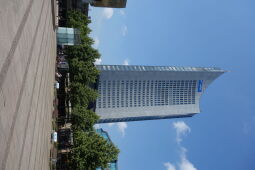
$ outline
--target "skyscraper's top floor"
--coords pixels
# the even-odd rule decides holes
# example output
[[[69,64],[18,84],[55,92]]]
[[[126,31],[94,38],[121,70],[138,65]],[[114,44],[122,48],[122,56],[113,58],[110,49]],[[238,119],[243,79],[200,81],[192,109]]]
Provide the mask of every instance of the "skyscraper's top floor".
[[[150,66],[132,65],[96,65],[97,68],[101,71],[180,71],[197,72],[226,72],[226,71],[221,69],[217,67],[185,67],[167,66]]]

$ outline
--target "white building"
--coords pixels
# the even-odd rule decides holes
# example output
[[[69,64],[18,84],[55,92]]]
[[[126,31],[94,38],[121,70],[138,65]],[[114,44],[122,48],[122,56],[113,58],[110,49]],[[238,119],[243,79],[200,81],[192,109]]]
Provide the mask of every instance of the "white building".
[[[212,67],[207,68],[203,67],[183,67],[161,66],[149,66],[103,65],[97,65],[96,67],[100,70],[100,74],[98,82],[98,88],[99,96],[96,102],[96,112],[100,117],[99,123],[114,122],[143,120],[160,119],[183,117],[190,117],[197,113],[200,113],[199,100],[202,94],[209,84],[219,76],[225,72],[224,70]]]

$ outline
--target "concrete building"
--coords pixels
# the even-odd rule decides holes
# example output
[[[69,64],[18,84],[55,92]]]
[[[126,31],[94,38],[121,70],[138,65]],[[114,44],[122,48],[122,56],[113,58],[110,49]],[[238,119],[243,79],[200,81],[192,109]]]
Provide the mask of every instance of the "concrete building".
[[[100,117],[99,123],[115,122],[144,120],[163,119],[181,117],[190,117],[200,112],[199,103],[201,95],[212,81],[225,72],[225,71],[219,68],[211,67],[183,67],[161,66],[137,66],[115,65],[97,65],[96,67],[100,70],[100,74],[98,82],[98,88],[99,96],[96,102],[96,112]]]

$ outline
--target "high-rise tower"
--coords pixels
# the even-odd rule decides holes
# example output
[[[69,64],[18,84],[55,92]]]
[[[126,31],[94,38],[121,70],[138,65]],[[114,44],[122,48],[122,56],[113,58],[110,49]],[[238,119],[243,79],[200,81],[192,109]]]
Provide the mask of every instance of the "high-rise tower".
[[[100,74],[98,82],[98,88],[99,96],[96,102],[96,112],[100,117],[99,123],[114,122],[143,120],[160,119],[183,117],[190,117],[197,113],[200,113],[199,100],[202,94],[209,84],[219,76],[225,72],[225,71],[219,68],[211,67],[183,67],[159,66],[109,65],[97,65],[96,67],[100,70]]]

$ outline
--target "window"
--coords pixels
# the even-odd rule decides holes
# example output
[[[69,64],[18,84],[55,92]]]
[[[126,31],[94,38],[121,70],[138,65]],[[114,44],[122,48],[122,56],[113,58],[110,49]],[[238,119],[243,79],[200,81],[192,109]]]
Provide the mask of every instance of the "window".
[[[196,85],[197,81],[195,80],[146,80],[148,81],[142,80],[116,80],[110,81],[99,81],[98,89],[100,96],[98,97],[96,107],[99,108],[105,108],[134,107],[157,106],[171,105],[190,104],[195,104]]]

